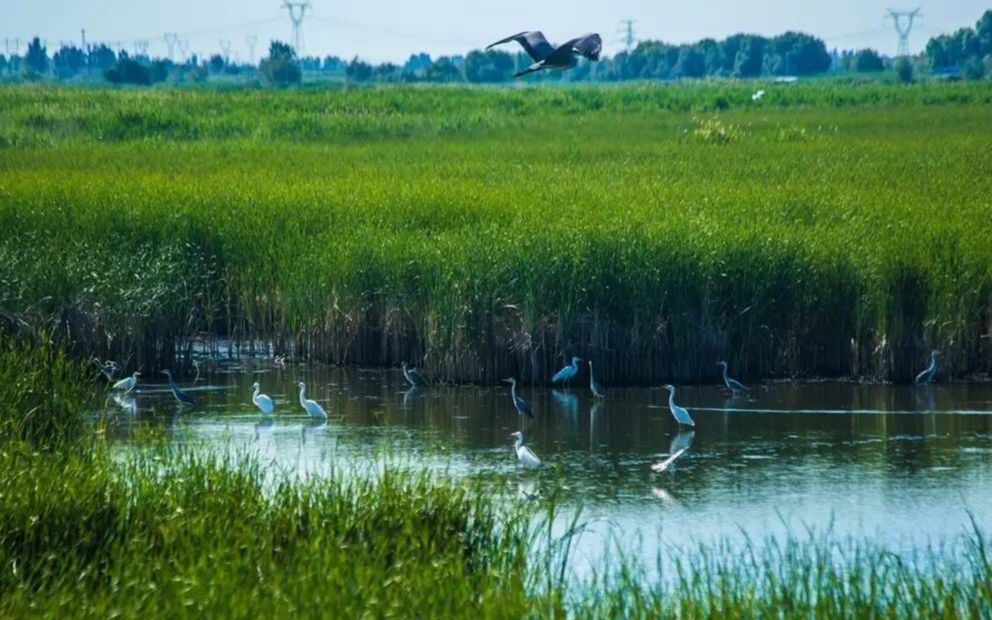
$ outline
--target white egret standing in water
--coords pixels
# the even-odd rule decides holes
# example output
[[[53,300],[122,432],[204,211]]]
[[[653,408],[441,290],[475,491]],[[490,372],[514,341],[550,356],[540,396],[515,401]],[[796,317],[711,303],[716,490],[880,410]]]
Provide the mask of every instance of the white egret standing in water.
[[[665,385],[664,388],[668,390],[670,394],[669,399],[669,407],[672,414],[675,419],[680,426],[684,425],[692,427],[696,425],[686,409],[676,404],[674,399],[675,391],[675,386],[671,385]]]
[[[263,414],[268,415],[272,414],[274,410],[274,404],[271,398],[267,395],[260,393],[260,384],[256,381],[253,385],[253,391],[252,400],[253,404],[261,410]]]
[[[131,376],[116,382],[112,387],[113,390],[123,390],[124,394],[127,394],[135,388],[137,384],[137,378],[141,373],[136,371]]]
[[[914,381],[914,386],[922,386],[930,384],[936,375],[937,371],[937,357],[940,353],[936,350],[932,350],[930,358],[931,357],[929,366],[924,370],[918,374]]]
[[[751,390],[741,383],[733,379],[728,376],[728,365],[726,361],[721,361],[717,364],[722,367],[722,375],[725,386],[735,394],[742,393],[747,393]]]
[[[326,411],[316,401],[310,400],[305,398],[305,384],[301,382],[298,383],[300,404],[309,415],[315,418],[326,419],[327,415]]]
[[[523,434],[518,431],[511,434],[510,436],[516,439],[514,447],[518,460],[524,467],[533,469],[541,465],[541,461],[528,446],[523,445]]]
[[[590,388],[592,392],[596,398],[605,398],[605,391],[599,383],[595,380],[593,372],[593,363],[590,359],[588,362],[590,373]]]
[[[581,358],[573,356],[570,364],[565,366],[552,377],[552,383],[563,383],[567,386],[570,380],[577,376],[579,373],[579,368],[578,364],[581,360]]]

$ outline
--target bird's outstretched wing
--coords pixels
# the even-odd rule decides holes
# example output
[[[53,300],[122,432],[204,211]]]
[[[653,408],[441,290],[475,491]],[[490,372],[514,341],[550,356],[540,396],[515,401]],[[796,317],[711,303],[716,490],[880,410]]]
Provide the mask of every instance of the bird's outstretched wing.
[[[566,43],[563,47],[567,46],[575,52],[590,60],[598,60],[602,50],[602,41],[600,35],[595,33],[590,33],[581,36]]]
[[[511,36],[491,44],[485,48],[487,51],[495,46],[514,41],[518,42],[531,57],[534,60],[538,62],[548,57],[554,50],[554,48],[540,31],[526,31]]]
[[[513,77],[516,78],[532,73],[542,70],[544,66],[543,60],[542,62],[537,62],[530,65],[526,68],[520,71],[515,73]]]

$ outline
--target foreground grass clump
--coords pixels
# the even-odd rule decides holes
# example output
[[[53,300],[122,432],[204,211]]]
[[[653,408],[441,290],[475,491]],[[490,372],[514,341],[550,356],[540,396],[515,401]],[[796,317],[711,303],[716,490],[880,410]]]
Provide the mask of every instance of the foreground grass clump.
[[[590,617],[770,618],[780,617],[856,618],[983,617],[992,607],[992,548],[979,529],[948,547],[906,558],[864,541],[812,536],[765,541],[744,548],[731,544],[667,550],[659,558],[660,574],[625,558],[596,568],[596,577],[562,579],[562,563],[573,569],[561,543],[541,546],[540,525],[487,494],[424,475],[387,469],[373,476],[274,482],[251,458],[228,460],[168,450],[110,461],[104,453],[41,454],[7,442],[0,451],[0,584],[0,614],[6,617],[169,617],[193,615],[215,617]]]
[[[328,92],[97,91],[31,87],[0,90],[0,230],[0,307],[70,337],[81,353],[100,351],[144,367],[171,366],[202,333],[325,361],[371,364],[416,360],[437,380],[492,382],[511,374],[542,382],[572,353],[594,361],[604,384],[716,380],[718,359],[727,359],[740,375],[854,375],[907,380],[924,364],[931,347],[944,349],[942,376],[992,372],[988,327],[992,313],[992,175],[992,85],[770,85],[761,104],[751,102],[752,82],[714,85],[518,90],[414,87]]]

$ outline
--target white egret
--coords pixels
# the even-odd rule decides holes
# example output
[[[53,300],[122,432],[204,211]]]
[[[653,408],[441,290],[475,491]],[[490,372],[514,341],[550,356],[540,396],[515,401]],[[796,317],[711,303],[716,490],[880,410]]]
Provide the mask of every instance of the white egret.
[[[417,370],[408,366],[407,362],[403,361],[401,365],[404,376],[408,383],[413,387],[423,387],[427,385],[426,381],[420,372]]]
[[[298,383],[299,391],[299,397],[300,403],[304,410],[311,416],[315,418],[325,419],[328,417],[326,411],[316,401],[310,400],[305,398],[305,384],[302,382]]]
[[[722,367],[722,375],[725,386],[735,394],[742,393],[747,393],[751,390],[741,383],[733,379],[728,376],[728,365],[726,361],[721,361],[717,364]]]
[[[590,360],[588,363],[590,371],[590,388],[592,392],[596,398],[605,398],[605,390],[601,386],[595,379],[593,373],[593,362]]]
[[[254,405],[260,409],[263,414],[268,415],[272,414],[274,410],[274,404],[271,398],[267,395],[260,393],[260,384],[256,381],[253,385],[253,390],[252,401]]]
[[[756,102],[761,100],[764,96],[766,91],[762,90],[757,90],[752,96],[752,100]]]
[[[160,372],[167,376],[170,388],[176,400],[182,405],[195,406],[197,401],[193,397],[179,389],[175,384],[173,380],[173,376],[171,370],[167,369]]]
[[[670,394],[669,399],[669,407],[672,414],[679,426],[685,425],[693,427],[696,425],[686,409],[680,406],[675,403],[675,387],[672,385],[665,385],[664,388],[668,390]]]
[[[137,378],[141,373],[136,371],[131,376],[116,382],[112,387],[113,390],[123,390],[124,394],[127,394],[135,388],[137,384]]]
[[[937,371],[937,357],[940,353],[936,350],[932,350],[930,364],[925,370],[918,374],[914,381],[914,387],[927,385],[931,383],[936,375]]]
[[[519,462],[525,467],[531,469],[539,467],[542,462],[529,447],[523,445],[523,434],[518,431],[511,434],[510,437],[516,438],[514,449]]]

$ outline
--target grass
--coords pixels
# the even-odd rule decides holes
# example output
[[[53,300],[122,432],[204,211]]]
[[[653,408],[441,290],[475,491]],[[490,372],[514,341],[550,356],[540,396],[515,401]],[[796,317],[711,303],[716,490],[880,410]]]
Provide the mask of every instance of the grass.
[[[827,532],[738,544],[694,545],[660,550],[657,570],[624,556],[625,547],[587,578],[572,577],[571,536],[583,529],[576,516],[564,536],[554,537],[555,500],[516,503],[465,483],[372,462],[327,477],[305,479],[263,467],[253,457],[203,454],[192,448],[161,445],[112,457],[99,435],[85,430],[84,410],[71,407],[92,390],[72,373],[47,373],[57,347],[6,342],[0,349],[0,368],[17,364],[44,389],[21,394],[14,382],[0,382],[0,403],[19,402],[10,411],[61,411],[77,421],[77,436],[52,430],[45,451],[11,434],[0,436],[0,600],[2,617],[389,617],[519,618],[523,617],[838,618],[982,618],[992,609],[992,547],[979,525],[945,547],[903,556],[865,540],[837,540]]]
[[[594,360],[604,384],[716,380],[716,360],[727,358],[738,376],[831,375],[908,380],[924,363],[931,347],[944,349],[944,377],[992,371],[992,228],[989,224],[992,158],[992,87],[987,84],[849,85],[830,83],[771,87],[759,107],[749,101],[756,83],[558,89],[393,88],[275,93],[258,91],[94,90],[26,86],[0,89],[0,230],[0,307],[73,342],[79,355],[97,352],[146,368],[172,366],[187,354],[192,340],[204,334],[324,361],[378,365],[413,359],[437,380],[492,382],[511,374],[542,382],[571,354]]]

